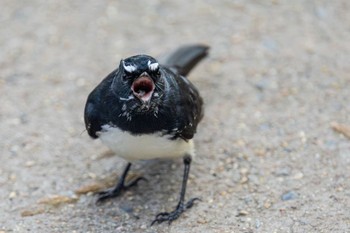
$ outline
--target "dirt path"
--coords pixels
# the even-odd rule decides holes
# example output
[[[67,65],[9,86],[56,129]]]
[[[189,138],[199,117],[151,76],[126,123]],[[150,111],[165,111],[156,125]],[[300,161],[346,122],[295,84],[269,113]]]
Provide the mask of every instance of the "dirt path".
[[[1,151],[0,176],[0,232],[233,232],[348,232],[350,228],[350,138],[345,136],[350,122],[350,2],[345,0],[333,1],[274,0],[270,1],[175,1],[168,3],[161,1],[48,1],[4,1],[0,10],[0,94],[0,147]],[[148,227],[156,212],[169,210],[176,204],[182,173],[182,161],[154,161],[137,163],[133,170],[136,175],[144,175],[148,180],[114,200],[97,206],[91,192],[111,183],[126,162],[112,155],[99,141],[92,141],[84,130],[83,109],[87,95],[119,62],[121,58],[140,53],[159,56],[178,45],[198,42],[211,45],[210,57],[191,73],[190,78],[199,87],[206,103],[206,115],[200,126],[196,139],[198,157],[194,160],[189,181],[188,198],[198,196],[203,200],[170,226],[164,225]]]

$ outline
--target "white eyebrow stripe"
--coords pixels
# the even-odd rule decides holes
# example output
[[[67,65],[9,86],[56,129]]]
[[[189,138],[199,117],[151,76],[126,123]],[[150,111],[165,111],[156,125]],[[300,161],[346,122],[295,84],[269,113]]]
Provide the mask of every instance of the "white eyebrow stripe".
[[[126,65],[124,61],[122,61],[123,67],[127,72],[131,73],[137,69],[137,67],[133,65]]]
[[[151,63],[151,61],[148,61],[148,66],[151,71],[154,71],[158,69],[159,65],[159,63],[155,62],[156,63]]]

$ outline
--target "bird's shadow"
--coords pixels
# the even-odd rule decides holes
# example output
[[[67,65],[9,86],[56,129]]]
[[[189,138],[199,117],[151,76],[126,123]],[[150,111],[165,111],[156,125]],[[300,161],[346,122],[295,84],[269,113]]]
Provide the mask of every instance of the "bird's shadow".
[[[110,208],[111,205],[105,203],[116,203],[113,206],[117,205],[119,210],[126,213],[131,217],[138,219],[143,218],[140,216],[147,215],[152,219],[155,214],[169,210],[176,206],[181,188],[181,184],[183,177],[183,170],[184,168],[183,161],[180,157],[179,159],[157,159],[142,161],[137,161],[133,162],[129,173],[127,179],[133,180],[137,177],[144,177],[136,185],[121,193],[121,195],[114,198],[112,198],[100,203],[97,202],[98,197],[98,193],[95,193],[95,198],[92,199],[90,204],[95,207],[98,206],[106,211],[106,215],[114,215],[117,213],[115,208]],[[123,170],[122,169],[118,170],[118,180]],[[141,208],[140,213],[136,210]]]
[[[167,210],[176,206],[179,193],[180,193],[182,179],[183,177],[183,164],[182,159],[164,160],[166,159],[153,159],[155,160],[142,161],[136,162],[132,170],[143,176],[147,181],[145,182],[141,181],[136,189],[132,191],[134,198],[134,205],[148,206],[149,211],[152,213],[156,213]]]
[[[150,190],[166,192],[167,191],[172,191],[168,189],[174,184],[178,184],[179,189],[182,180],[183,170],[183,164],[181,159],[165,160],[167,159],[153,159],[155,160],[142,161],[136,162],[133,170],[141,174],[148,180],[148,184],[143,186]]]

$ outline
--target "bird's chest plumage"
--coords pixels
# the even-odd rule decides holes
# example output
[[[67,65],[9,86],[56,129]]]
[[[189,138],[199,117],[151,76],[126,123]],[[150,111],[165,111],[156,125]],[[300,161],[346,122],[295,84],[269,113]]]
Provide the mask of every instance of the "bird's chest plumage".
[[[102,130],[99,134],[101,141],[113,150],[116,154],[118,156],[130,161],[137,160],[160,158],[172,158],[181,157],[186,154],[194,156],[194,146],[192,140],[186,141],[180,138],[176,139],[170,139],[172,135],[163,135],[162,133],[158,132],[147,134],[142,134],[136,135],[112,126],[108,125],[102,126]]]
[[[138,134],[149,134],[154,133],[159,131],[170,130],[177,127],[178,122],[182,119],[175,113],[176,109],[172,108],[165,102],[161,105],[156,105],[148,111],[144,112],[141,111],[142,107],[136,105],[132,103],[120,103],[116,106],[112,104],[109,105],[114,107],[114,109],[108,109],[107,111],[108,119],[107,123],[109,123],[117,128],[135,135]]]

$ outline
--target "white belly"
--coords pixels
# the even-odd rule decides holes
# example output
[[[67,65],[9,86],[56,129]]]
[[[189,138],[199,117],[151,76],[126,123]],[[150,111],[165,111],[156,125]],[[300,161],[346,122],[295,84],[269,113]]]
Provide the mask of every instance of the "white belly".
[[[125,131],[106,125],[102,126],[103,131],[99,133],[99,137],[104,144],[105,144],[116,153],[116,155],[130,161],[135,160],[142,160],[158,158],[172,158],[181,157],[186,154],[194,156],[194,145],[192,140],[187,141],[187,142],[182,139],[170,140],[165,136],[162,136],[158,134],[153,134],[139,135],[135,136]]]

